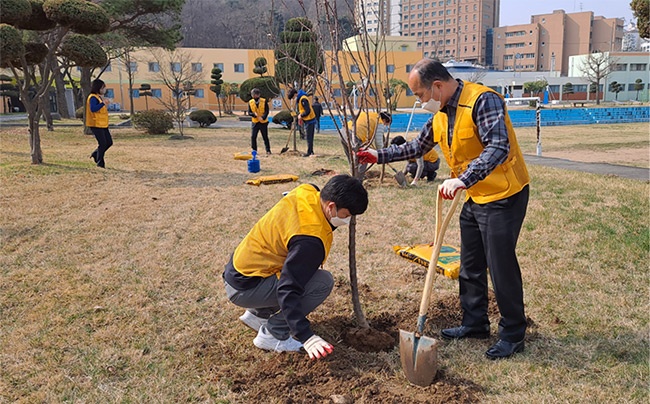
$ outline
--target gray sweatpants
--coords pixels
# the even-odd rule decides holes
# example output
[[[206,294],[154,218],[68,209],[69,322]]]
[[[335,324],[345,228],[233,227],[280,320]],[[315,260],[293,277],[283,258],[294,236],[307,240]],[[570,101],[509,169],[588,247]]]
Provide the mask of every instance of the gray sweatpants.
[[[227,296],[230,301],[236,305],[245,308],[257,316],[263,318],[268,318],[267,329],[271,335],[280,340],[284,340],[290,337],[290,330],[278,304],[277,295],[278,278],[274,275],[262,280],[257,287],[242,291],[235,289],[224,281]],[[332,275],[324,270],[318,270],[306,285],[300,301],[301,312],[306,316],[322,304],[332,291],[334,283]]]

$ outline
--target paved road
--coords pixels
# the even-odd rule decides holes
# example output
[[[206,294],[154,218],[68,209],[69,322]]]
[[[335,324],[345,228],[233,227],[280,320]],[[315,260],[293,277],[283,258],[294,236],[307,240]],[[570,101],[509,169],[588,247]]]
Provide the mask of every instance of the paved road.
[[[544,157],[533,155],[524,155],[526,163],[531,164],[557,168],[573,171],[577,171],[605,175],[612,175],[632,179],[646,181],[650,181],[650,169],[644,168],[618,165],[603,163],[592,163],[580,162],[557,158]]]

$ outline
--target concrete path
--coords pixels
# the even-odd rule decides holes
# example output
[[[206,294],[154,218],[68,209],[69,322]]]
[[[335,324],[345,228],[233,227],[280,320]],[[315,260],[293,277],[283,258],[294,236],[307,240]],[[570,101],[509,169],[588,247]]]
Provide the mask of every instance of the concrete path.
[[[532,155],[523,155],[527,164],[546,166],[573,171],[577,171],[603,175],[612,175],[632,179],[644,181],[650,181],[650,169],[645,168],[617,165],[605,163],[590,163],[573,161],[564,159],[547,157]]]

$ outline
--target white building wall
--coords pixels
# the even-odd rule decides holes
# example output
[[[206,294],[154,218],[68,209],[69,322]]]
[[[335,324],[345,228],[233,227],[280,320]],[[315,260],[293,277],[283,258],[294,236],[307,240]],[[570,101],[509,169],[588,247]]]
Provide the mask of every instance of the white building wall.
[[[650,54],[639,52],[606,52],[616,63],[616,69],[609,74],[601,83],[603,85],[604,101],[634,101],[637,97],[637,92],[634,88],[635,81],[640,78],[644,85],[644,89],[638,92],[639,101],[648,101],[648,91],[650,88]],[[583,73],[579,70],[583,66],[588,55],[570,56],[569,69],[569,76],[575,76],[582,77]],[[619,92],[617,97],[615,93],[609,91],[610,83],[615,82],[625,85],[623,91]]]

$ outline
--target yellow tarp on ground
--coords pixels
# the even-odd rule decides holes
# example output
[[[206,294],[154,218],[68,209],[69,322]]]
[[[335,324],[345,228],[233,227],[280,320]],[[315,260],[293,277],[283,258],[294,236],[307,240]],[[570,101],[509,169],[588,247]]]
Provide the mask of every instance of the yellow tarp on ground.
[[[234,159],[237,160],[248,160],[252,159],[252,155],[251,152],[240,152],[234,154]]]
[[[268,184],[283,183],[288,182],[297,181],[299,177],[295,175],[285,174],[275,174],[277,175],[262,176],[253,178],[246,181],[246,184],[258,186],[262,184]]]
[[[438,260],[436,270],[437,272],[451,279],[458,279],[460,268],[460,252],[459,248],[449,245],[443,245]],[[393,248],[396,253],[402,257],[410,261],[421,265],[427,268],[432,255],[433,247],[431,244],[419,244],[411,246],[394,246]]]

